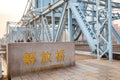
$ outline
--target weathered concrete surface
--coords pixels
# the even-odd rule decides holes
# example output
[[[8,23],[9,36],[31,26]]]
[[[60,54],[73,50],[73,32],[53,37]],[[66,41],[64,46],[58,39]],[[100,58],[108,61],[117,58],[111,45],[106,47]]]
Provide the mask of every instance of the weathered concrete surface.
[[[70,66],[75,64],[74,54],[75,52],[74,47],[74,43],[68,43],[58,42],[56,43],[14,43],[8,44],[7,49],[7,53],[8,69],[8,73],[9,77],[11,76],[15,76],[23,74],[28,72],[32,72],[41,71],[43,70],[56,68]]]
[[[76,65],[75,66],[61,69],[57,69],[49,71],[40,72],[36,73],[31,73],[16,77],[12,77],[12,80],[120,80],[120,62],[115,60],[114,60],[111,62],[107,60],[103,60],[91,59],[87,59],[89,60],[84,60],[76,61]]]

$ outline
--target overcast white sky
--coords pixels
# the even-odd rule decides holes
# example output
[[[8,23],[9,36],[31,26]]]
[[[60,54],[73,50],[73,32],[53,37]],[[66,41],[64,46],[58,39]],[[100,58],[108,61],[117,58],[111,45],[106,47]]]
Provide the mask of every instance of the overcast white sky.
[[[27,0],[0,0],[0,38],[4,36],[3,35],[6,31],[6,21],[11,21],[18,22],[20,19],[22,15],[25,8],[25,6],[27,2]],[[115,1],[119,1],[120,3],[120,0],[113,0]]]
[[[6,30],[6,22],[8,21],[12,21],[16,22],[19,21],[22,15],[25,8],[25,6],[27,2],[27,0],[0,0],[0,39],[2,37]]]

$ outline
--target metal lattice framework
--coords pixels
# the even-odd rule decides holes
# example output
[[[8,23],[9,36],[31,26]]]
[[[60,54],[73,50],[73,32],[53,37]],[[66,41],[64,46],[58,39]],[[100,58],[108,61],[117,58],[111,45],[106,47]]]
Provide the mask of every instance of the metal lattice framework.
[[[89,44],[89,46],[93,53],[97,53],[97,55],[98,59],[102,57],[104,55],[108,57],[110,61],[111,59],[112,61],[112,32],[120,44],[120,37],[112,25],[112,21],[120,18],[120,16],[118,12],[114,11],[115,10],[119,10],[120,8],[120,3],[114,2],[111,0],[28,0],[24,13],[21,19],[15,26],[21,26],[21,30],[22,29],[24,28],[23,32],[19,33],[27,36],[23,36],[24,41],[28,41],[26,40],[30,37],[32,37],[34,42],[55,42],[60,41],[81,42],[79,41],[81,38],[79,37],[82,37],[82,40],[83,40]],[[16,33],[20,31],[18,30],[17,30]],[[15,39],[11,40],[14,42]],[[9,36],[11,36],[9,31]],[[8,25],[7,25],[8,27],[10,26]],[[16,36],[18,36],[17,33]]]

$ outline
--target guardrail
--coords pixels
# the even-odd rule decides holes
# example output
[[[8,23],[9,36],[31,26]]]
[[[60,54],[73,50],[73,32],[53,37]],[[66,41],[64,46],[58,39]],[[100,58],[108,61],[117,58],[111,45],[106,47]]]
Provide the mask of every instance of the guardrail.
[[[113,49],[112,47],[113,51],[112,49],[113,53],[113,59],[115,59],[120,60],[120,44],[113,44]],[[91,52],[91,51],[88,44],[75,44],[75,50],[86,51]]]
[[[75,44],[75,50],[87,51],[91,51],[88,44]],[[120,44],[113,44],[113,53],[117,53],[120,54]]]

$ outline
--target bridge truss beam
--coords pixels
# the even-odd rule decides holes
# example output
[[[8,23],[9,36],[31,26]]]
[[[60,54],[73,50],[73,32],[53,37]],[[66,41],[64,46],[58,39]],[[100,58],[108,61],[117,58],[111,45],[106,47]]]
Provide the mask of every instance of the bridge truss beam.
[[[34,42],[51,42],[64,41],[68,41],[72,42],[77,40],[78,42],[82,35],[82,39],[84,38],[87,42],[93,53],[97,54],[98,59],[105,55],[106,56],[110,59],[108,60],[112,60],[112,31],[117,38],[118,36],[117,41],[120,41],[120,37],[118,33],[114,30],[112,30],[112,21],[116,19],[119,19],[120,17],[120,16],[115,14],[119,14],[114,12],[114,14],[113,15],[112,11],[117,8],[120,9],[120,7],[119,3],[112,2],[111,0],[91,0],[86,1],[82,0],[78,1],[72,0],[59,0],[55,2],[52,0],[50,2],[47,6],[48,7],[44,6],[43,1],[46,1],[44,0],[28,0],[28,7],[24,13],[20,21],[17,25],[24,26],[22,27],[33,29],[25,33],[29,36],[26,37],[29,37],[30,35],[34,36]],[[40,4],[40,7],[38,7],[38,4]],[[32,3],[34,2],[35,4]]]

